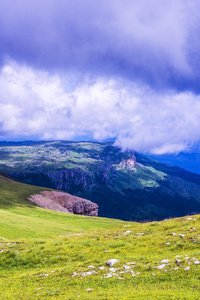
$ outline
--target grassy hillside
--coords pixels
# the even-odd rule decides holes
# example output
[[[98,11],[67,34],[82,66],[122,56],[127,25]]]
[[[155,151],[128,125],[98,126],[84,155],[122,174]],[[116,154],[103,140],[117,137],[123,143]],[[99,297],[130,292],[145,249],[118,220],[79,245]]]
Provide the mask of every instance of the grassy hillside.
[[[1,192],[0,203],[0,299],[83,299],[87,300],[140,299],[200,299],[199,275],[200,267],[200,215],[143,224],[109,219],[79,216],[50,211],[39,208],[25,200],[29,193],[38,192],[41,188],[25,185],[0,178],[0,188]],[[112,267],[107,267],[106,262],[110,259],[120,260]]]
[[[34,204],[27,200],[27,197],[31,195],[47,189],[8,180],[5,178],[0,177],[0,240],[13,238],[17,239],[22,238],[48,238],[56,235],[80,232],[97,228],[109,228],[121,222],[116,220],[102,219],[101,221],[97,218],[81,216],[75,216],[71,214],[65,214],[49,210],[46,210],[38,207]]]
[[[200,265],[196,263],[200,260],[199,226],[200,216],[193,216],[191,220],[186,218],[144,224],[134,223],[124,223],[112,229],[69,235],[65,233],[61,236],[48,239],[24,240],[3,240],[0,244],[0,299],[103,299],[195,299],[200,298],[199,278]],[[119,260],[111,269],[105,263],[112,258]]]

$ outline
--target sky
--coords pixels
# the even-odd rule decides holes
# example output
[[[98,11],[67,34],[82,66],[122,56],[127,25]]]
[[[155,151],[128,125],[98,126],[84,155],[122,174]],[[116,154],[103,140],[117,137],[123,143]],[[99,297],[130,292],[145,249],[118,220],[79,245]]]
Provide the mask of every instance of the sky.
[[[94,140],[99,141],[112,140],[124,150],[129,149],[156,154],[175,153],[191,151],[199,151],[200,139],[200,20],[199,16],[200,1],[192,0],[108,0],[14,0],[0,1],[0,140]]]

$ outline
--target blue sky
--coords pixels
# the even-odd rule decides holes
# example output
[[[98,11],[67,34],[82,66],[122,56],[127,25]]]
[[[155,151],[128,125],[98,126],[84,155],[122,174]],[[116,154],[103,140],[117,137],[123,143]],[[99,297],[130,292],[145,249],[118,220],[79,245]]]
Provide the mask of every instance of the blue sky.
[[[154,0],[139,1],[135,0],[58,0],[33,0],[8,0],[0,2],[0,140],[37,139],[48,140],[60,139],[73,140],[89,138],[100,141],[115,138],[116,144],[125,149],[133,149],[157,154],[174,153],[196,149],[200,139],[200,41],[199,37],[200,27],[200,2],[195,0],[170,0],[166,1]]]

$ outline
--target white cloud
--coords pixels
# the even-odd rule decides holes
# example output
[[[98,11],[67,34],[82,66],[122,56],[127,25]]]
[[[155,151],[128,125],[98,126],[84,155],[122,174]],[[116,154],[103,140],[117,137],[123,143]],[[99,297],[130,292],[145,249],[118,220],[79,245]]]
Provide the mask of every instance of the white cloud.
[[[200,96],[190,93],[181,93],[173,92],[157,93],[146,86],[138,85],[126,80],[118,79],[99,78],[95,79],[86,78],[72,89],[70,78],[71,74],[65,76],[53,75],[11,62],[3,67],[0,74],[0,88],[1,92],[0,105],[0,132],[9,138],[23,135],[25,140],[28,136],[37,135],[42,139],[73,139],[77,137],[85,137],[89,136],[99,140],[111,138],[116,138],[116,144],[125,149],[130,148],[139,151],[147,151],[160,154],[177,152],[185,150],[200,139]]]

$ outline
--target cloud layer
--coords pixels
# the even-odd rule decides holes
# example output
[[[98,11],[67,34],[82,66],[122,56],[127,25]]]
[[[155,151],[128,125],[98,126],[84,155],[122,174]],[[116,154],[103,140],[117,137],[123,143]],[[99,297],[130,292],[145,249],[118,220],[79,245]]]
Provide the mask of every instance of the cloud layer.
[[[8,0],[0,2],[0,139],[11,139],[36,137],[42,139],[114,139],[123,149],[127,148],[155,153],[168,153],[184,151],[200,140],[199,128],[200,102],[200,44],[199,40],[200,24],[199,14],[200,4],[199,0],[170,0],[166,1],[154,0],[139,1],[135,0],[58,0],[29,1],[25,0],[12,1]]]
[[[44,71],[37,71],[29,67],[20,65],[14,62],[10,62],[3,67],[0,74],[0,88],[1,92],[0,111],[0,118],[1,138],[24,136],[24,138],[35,135],[42,139],[64,139],[71,140],[78,137],[83,138],[90,137],[97,140],[116,138],[116,144],[125,149],[134,149],[140,151],[149,151],[153,153],[171,153],[186,150],[196,141],[200,139],[200,96],[190,92],[179,93],[172,91],[157,93],[148,86],[134,83],[128,80],[112,78],[99,77],[94,79],[89,77],[83,80],[72,89],[71,74],[67,74],[63,77],[52,75]]]
[[[157,89],[171,88],[181,90],[190,90],[199,91],[200,62],[199,58],[200,48],[199,38],[200,22],[198,12],[200,8],[200,2],[195,0],[170,0],[166,1],[152,0],[141,1],[135,0],[83,0],[42,0],[27,1],[23,0],[14,1],[8,0],[0,3],[0,42],[1,46],[0,57],[2,65],[6,56],[14,60],[31,66],[35,68],[41,68],[53,71],[61,71],[72,70],[84,73],[91,73],[97,76],[109,76],[114,77],[119,76],[131,80],[144,82]]]

